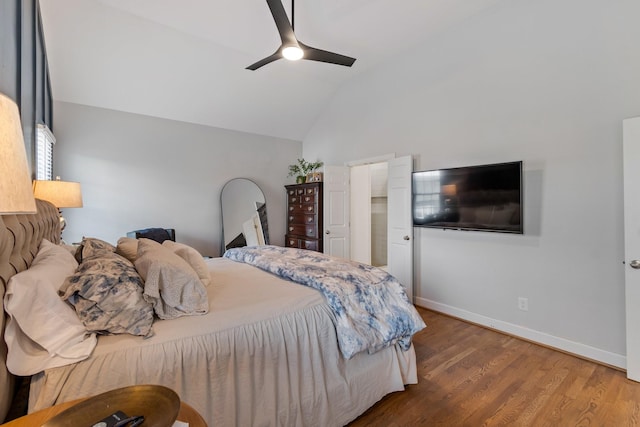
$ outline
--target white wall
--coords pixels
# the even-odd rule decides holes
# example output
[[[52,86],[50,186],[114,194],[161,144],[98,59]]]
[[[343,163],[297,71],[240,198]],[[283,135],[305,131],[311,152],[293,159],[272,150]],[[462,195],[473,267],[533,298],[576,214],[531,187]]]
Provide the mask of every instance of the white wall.
[[[221,235],[220,191],[229,178],[244,177],[255,181],[265,193],[271,241],[275,244],[284,245],[285,212],[285,184],[289,183],[287,176],[288,168],[301,154],[301,142],[233,131],[56,101],[54,108],[54,132],[57,139],[54,162],[54,173],[66,180],[79,181],[82,185],[84,208],[63,210],[68,225],[62,236],[68,242],[77,242],[84,236],[98,237],[113,243],[128,231],[148,227],[176,228],[176,240],[191,245],[206,255],[215,256],[219,254]]]
[[[640,113],[640,3],[636,0],[515,0],[504,2],[408,52],[401,53],[396,60],[345,85],[305,139],[303,151],[305,157],[322,159],[328,165],[395,152],[399,155],[413,154],[417,170],[519,160],[524,160],[525,206],[525,235],[415,229],[416,298],[418,303],[619,366],[624,366],[625,342],[624,306],[621,120]],[[529,298],[529,312],[517,310],[517,297]]]

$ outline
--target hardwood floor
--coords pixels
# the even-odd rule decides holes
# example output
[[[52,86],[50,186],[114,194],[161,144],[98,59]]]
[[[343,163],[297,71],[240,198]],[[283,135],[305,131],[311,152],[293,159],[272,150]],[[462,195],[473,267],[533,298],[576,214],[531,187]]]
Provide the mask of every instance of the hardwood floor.
[[[428,327],[414,337],[418,369],[418,384],[407,386],[406,391],[390,394],[349,425],[350,427],[371,426],[470,426],[612,426],[640,426],[640,384],[627,379],[623,372],[424,309],[418,308]]]

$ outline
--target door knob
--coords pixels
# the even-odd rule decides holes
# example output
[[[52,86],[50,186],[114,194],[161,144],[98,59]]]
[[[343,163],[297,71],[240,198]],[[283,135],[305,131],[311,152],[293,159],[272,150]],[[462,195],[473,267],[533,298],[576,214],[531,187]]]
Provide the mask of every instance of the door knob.
[[[630,261],[630,266],[635,269],[640,269],[640,260],[634,260]]]
[[[326,230],[325,234],[326,233],[328,236],[330,234],[330,230]]]
[[[408,235],[406,235],[402,238],[407,241],[411,239],[410,238]]]

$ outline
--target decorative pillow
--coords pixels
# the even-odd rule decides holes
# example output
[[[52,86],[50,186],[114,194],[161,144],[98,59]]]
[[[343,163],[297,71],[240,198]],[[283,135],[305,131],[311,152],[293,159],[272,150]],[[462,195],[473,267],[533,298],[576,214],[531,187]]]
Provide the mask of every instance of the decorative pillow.
[[[153,307],[143,299],[143,282],[132,263],[125,258],[113,252],[104,252],[103,254],[85,258],[75,273],[66,279],[60,291],[62,298],[68,301],[75,307],[77,315],[84,324],[87,330],[103,334],[115,334],[126,333],[148,337],[152,336]]]
[[[208,312],[208,299],[206,289],[196,273],[187,262],[160,243],[147,239],[139,239],[138,248],[138,256],[135,263],[136,268],[145,281],[144,299],[152,303],[156,314],[160,319],[171,319],[187,315],[204,314]]]
[[[79,263],[86,258],[102,255],[106,253],[112,253],[116,251],[115,247],[109,243],[100,239],[83,237],[82,244],[81,242],[82,250],[82,259]]]
[[[122,237],[117,241],[116,253],[124,257],[133,263],[134,263],[137,257],[138,241],[137,239],[128,237]]]
[[[27,376],[35,374],[45,369],[72,364],[85,359],[90,356],[97,342],[95,334],[89,334],[71,306],[59,298],[58,290],[67,276],[72,275],[78,265],[75,259],[65,248],[43,240],[30,268],[13,276],[9,281],[4,299],[5,309],[10,316],[5,331],[5,338],[8,347],[7,364],[9,371],[16,375]]]
[[[183,259],[190,265],[197,274],[204,286],[209,286],[211,280],[210,277],[210,273],[202,255],[195,249],[187,245],[181,243],[177,243],[170,240],[166,240],[161,244]]]

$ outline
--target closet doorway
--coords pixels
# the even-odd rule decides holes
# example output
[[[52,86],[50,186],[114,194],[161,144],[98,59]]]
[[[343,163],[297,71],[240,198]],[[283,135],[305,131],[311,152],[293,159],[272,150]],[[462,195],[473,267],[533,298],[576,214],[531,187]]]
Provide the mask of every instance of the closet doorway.
[[[413,165],[412,156],[397,157],[392,155],[375,158],[369,161],[350,162],[344,166],[324,166],[323,210],[324,232],[324,252],[331,255],[380,266],[384,268],[404,285],[408,295],[413,299],[413,233],[411,209],[411,174]],[[376,188],[386,183],[386,194]],[[385,176],[384,165],[387,169]]]
[[[387,269],[387,238],[388,204],[387,190],[388,182],[388,161],[376,163],[356,165],[350,166],[350,202],[351,210],[350,215],[351,251],[350,256],[352,260]]]

